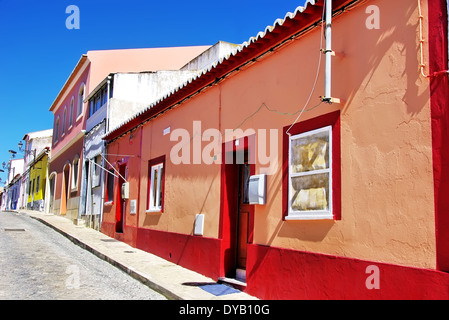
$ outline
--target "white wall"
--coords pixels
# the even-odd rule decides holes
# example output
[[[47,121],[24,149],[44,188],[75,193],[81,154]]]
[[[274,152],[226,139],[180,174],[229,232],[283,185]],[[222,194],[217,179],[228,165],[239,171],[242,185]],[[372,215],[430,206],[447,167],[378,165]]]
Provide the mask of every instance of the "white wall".
[[[115,74],[113,84],[114,86],[113,97],[110,101],[109,122],[109,130],[113,129],[126,120],[148,107],[153,103],[161,99],[199,73],[198,71],[159,71],[148,73],[121,73]]]

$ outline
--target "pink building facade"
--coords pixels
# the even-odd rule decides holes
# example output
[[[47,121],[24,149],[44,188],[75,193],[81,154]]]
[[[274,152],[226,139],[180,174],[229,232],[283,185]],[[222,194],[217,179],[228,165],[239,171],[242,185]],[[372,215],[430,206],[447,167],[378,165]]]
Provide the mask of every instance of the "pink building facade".
[[[90,92],[108,75],[112,72],[138,72],[152,70],[177,70],[198,55],[209,48],[209,46],[197,46],[195,47],[160,48],[96,51],[90,51],[82,56],[53,103],[50,110],[54,115],[52,152],[49,164],[49,180],[48,207],[50,212],[62,215],[72,220],[78,219],[80,215],[79,211],[81,198],[81,180],[83,176],[83,150],[87,119],[89,114],[88,105],[86,99]]]

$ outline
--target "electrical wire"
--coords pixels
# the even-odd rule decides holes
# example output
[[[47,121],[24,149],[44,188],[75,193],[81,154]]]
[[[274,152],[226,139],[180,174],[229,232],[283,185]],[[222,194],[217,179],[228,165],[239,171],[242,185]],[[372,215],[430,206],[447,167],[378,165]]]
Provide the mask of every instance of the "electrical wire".
[[[126,182],[128,182],[120,173],[102,154],[99,155],[107,162],[107,163],[120,177],[121,178]],[[106,171],[110,172],[107,170],[106,170]],[[118,177],[115,175],[114,175],[114,176]]]
[[[326,3],[325,1],[323,8],[321,27],[320,46],[320,52],[317,70],[315,80],[312,89],[308,98],[306,102],[299,115],[285,133],[290,136],[291,135],[289,132],[294,125],[298,122],[302,115],[305,111],[310,101],[315,90],[318,79],[320,73],[322,58],[322,49],[324,30],[323,25],[324,27],[324,18],[326,10]],[[322,101],[317,105],[313,109],[321,105]]]
[[[239,128],[247,121],[258,113],[264,107],[269,111],[280,115],[287,116],[293,116],[299,113],[298,117],[295,120],[286,132],[289,136],[290,134],[289,132],[293,126],[298,122],[304,112],[312,111],[314,109],[320,106],[323,102],[323,100],[319,100],[321,102],[307,110],[306,109],[309,104],[316,87],[318,80],[320,72],[322,59],[322,52],[323,52],[322,48],[324,32],[324,17],[326,8],[326,4],[324,4],[323,9],[321,24],[320,48],[319,52],[320,52],[318,64],[315,78],[313,86],[309,96],[307,100],[302,109],[300,109],[294,113],[282,112],[272,109],[264,102],[260,106],[256,111],[244,119],[234,130]]]
[[[241,128],[244,123],[254,116],[264,107],[270,112],[276,113],[276,114],[284,116],[293,116],[299,113],[300,112],[307,112],[311,111],[320,106],[323,102],[324,101],[320,101],[318,104],[306,110],[302,109],[299,110],[293,113],[283,112],[277,111],[279,110],[271,109],[266,103],[262,103],[260,107],[252,114],[245,118],[234,130]]]

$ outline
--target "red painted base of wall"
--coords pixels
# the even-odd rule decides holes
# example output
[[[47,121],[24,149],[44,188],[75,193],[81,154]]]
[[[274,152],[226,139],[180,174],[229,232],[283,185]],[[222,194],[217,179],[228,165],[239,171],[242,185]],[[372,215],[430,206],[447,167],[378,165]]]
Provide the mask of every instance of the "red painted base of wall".
[[[132,246],[155,255],[189,269],[217,280],[220,275],[220,262],[221,240],[182,234],[125,226],[123,233],[115,233],[115,223],[102,222],[101,232],[110,237],[124,242]]]
[[[131,246],[136,247],[137,232],[137,228],[133,227],[125,226],[123,231],[125,232],[121,233],[117,233],[115,230],[116,227],[114,223],[104,222],[102,222],[101,231],[104,234],[112,238],[114,238],[121,241],[126,243]]]
[[[246,292],[261,299],[274,300],[305,300],[314,299],[318,300],[367,299],[449,299],[449,273],[434,270],[414,268],[388,264],[279,248],[248,244],[247,271],[247,287]],[[222,240],[139,228],[125,227],[123,235],[115,233],[115,224],[102,223],[102,232],[112,237],[189,269],[217,280],[223,271],[220,267],[223,262],[221,255]],[[367,279],[374,274],[366,269],[370,266],[378,267],[380,289],[368,289],[366,285]]]
[[[449,274],[433,270],[413,268],[340,257],[255,245],[248,245],[247,288],[247,293],[262,299],[272,300],[281,299],[303,300],[308,299],[328,299],[335,300],[350,299],[354,300],[367,299],[449,299]],[[367,271],[367,267],[371,265],[377,266],[379,270],[380,289],[373,289],[369,290],[366,286],[366,281],[373,273]]]
[[[137,234],[137,240],[136,247],[142,250],[149,252],[174,263],[212,278],[216,280],[219,276],[220,254],[221,241],[216,239],[159,231],[139,228]]]
[[[115,229],[115,225],[111,223],[103,221],[101,225],[101,232],[106,235],[110,237],[114,238]]]

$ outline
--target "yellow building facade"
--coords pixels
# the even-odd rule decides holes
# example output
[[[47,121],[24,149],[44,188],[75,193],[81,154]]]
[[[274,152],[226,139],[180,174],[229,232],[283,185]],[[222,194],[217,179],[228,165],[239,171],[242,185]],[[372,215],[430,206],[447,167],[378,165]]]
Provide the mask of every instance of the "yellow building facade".
[[[44,208],[45,193],[46,187],[47,174],[48,170],[47,169],[48,155],[46,152],[42,152],[41,154],[36,157],[35,161],[30,165],[29,178],[27,189],[27,193],[28,197],[27,202],[27,208],[29,209],[42,211]]]

